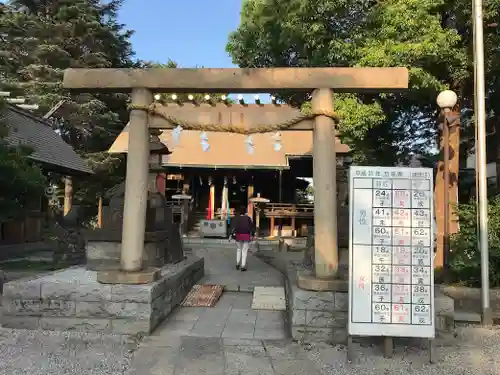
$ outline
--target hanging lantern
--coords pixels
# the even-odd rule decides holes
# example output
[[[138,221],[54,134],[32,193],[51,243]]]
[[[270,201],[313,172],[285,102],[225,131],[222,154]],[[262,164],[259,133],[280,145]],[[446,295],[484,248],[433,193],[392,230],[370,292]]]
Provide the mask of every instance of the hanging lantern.
[[[179,143],[180,139],[181,133],[183,129],[179,124],[172,132],[172,138],[173,146],[175,146]]]
[[[204,152],[206,152],[210,149],[210,145],[208,141],[208,136],[206,132],[202,132],[200,135],[200,143]]]
[[[201,176],[199,178],[199,185],[202,186],[203,186],[203,180]]]
[[[281,143],[282,139],[281,138],[281,134],[278,132],[277,132],[271,136],[273,140],[273,149],[277,152],[281,150],[282,149],[282,145]]]
[[[247,152],[250,154],[253,154],[255,150],[255,146],[251,135],[247,136],[245,141],[246,145]]]
[[[212,178],[210,175],[208,178],[208,185],[211,186],[212,184]]]
[[[224,186],[227,186],[228,184],[228,179],[225,175],[224,180]]]
[[[237,177],[233,176],[232,181],[232,182],[234,186],[237,182],[236,178]]]

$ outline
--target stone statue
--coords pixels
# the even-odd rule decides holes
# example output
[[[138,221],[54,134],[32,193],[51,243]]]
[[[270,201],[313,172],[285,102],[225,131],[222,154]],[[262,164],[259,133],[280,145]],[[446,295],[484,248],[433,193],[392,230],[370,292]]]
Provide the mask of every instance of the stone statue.
[[[310,233],[307,238],[306,247],[304,251],[304,255],[302,263],[305,268],[309,270],[314,270],[315,264],[315,256],[314,239],[314,235]]]

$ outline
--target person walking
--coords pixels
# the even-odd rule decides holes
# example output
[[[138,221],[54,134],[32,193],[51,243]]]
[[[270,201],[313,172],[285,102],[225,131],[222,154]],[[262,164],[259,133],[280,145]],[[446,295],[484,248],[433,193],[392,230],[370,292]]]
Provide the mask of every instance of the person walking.
[[[237,256],[236,269],[241,269],[241,271],[246,271],[246,265],[247,255],[249,248],[251,242],[254,236],[254,228],[252,219],[247,215],[247,208],[243,205],[239,210],[239,215],[234,218],[232,222],[233,226],[231,237],[236,240],[237,248]]]

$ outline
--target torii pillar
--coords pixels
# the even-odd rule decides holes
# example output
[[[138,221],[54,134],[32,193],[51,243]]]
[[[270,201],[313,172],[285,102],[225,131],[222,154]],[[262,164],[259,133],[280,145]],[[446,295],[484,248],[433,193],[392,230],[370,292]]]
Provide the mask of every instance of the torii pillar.
[[[161,68],[139,69],[67,69],[64,76],[64,87],[71,90],[91,91],[132,92],[132,106],[139,106],[143,109],[132,109],[131,114],[127,169],[121,261],[124,276],[116,277],[116,283],[131,282],[135,279],[143,282],[148,279],[147,273],[143,278],[136,276],[147,271],[140,269],[144,243],[147,189],[148,157],[148,127],[169,128],[175,126],[164,119],[146,115],[147,107],[152,101],[152,92],[200,93],[214,92],[263,93],[285,91],[300,91],[313,92],[313,111],[331,112],[333,108],[332,90],[343,92],[388,92],[408,89],[408,70],[404,68],[276,68],[236,69],[169,69]],[[314,130],[313,157],[314,161],[315,215],[315,274],[310,277],[318,279],[308,284],[310,288],[321,290],[325,284],[320,280],[333,280],[337,274],[338,265],[336,187],[335,124],[329,116],[316,116],[313,126],[311,121],[304,121],[295,125],[291,130]],[[237,126],[246,127],[251,125],[244,123]]]

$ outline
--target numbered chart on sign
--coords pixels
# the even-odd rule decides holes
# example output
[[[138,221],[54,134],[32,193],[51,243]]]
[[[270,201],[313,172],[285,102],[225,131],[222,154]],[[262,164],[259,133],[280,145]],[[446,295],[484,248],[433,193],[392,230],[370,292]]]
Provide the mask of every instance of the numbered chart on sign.
[[[372,222],[374,226],[383,227],[391,227],[392,225],[392,220],[391,209],[389,208],[384,208],[376,207],[378,208],[373,208],[372,213]]]
[[[354,335],[397,336],[408,337],[434,337],[433,298],[433,229],[434,215],[433,192],[433,170],[424,168],[367,167],[351,167],[349,175],[350,193],[350,208],[349,297],[349,334]]]
[[[398,227],[411,228],[412,224],[412,211],[411,209],[399,208],[395,208],[397,209],[392,209],[392,222],[394,227]]]
[[[414,209],[412,210],[411,211],[411,225],[412,227],[421,228],[429,228],[432,226],[433,220],[431,217],[431,211],[428,209]]]

